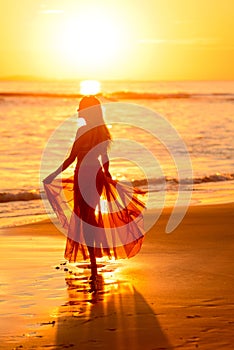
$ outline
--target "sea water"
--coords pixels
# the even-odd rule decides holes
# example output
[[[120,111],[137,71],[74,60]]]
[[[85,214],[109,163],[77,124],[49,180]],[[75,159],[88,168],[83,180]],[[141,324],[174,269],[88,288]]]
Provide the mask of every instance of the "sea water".
[[[233,144],[234,128],[234,81],[200,82],[142,82],[116,81],[114,82],[102,82],[100,98],[104,106],[104,115],[113,137],[113,149],[110,153],[111,163],[110,169],[113,176],[122,181],[131,182],[141,188],[145,188],[147,182],[150,191],[155,193],[155,199],[149,206],[154,207],[162,205],[159,193],[165,190],[162,184],[166,184],[166,195],[167,199],[164,205],[174,205],[178,192],[178,182],[185,184],[180,190],[193,192],[191,204],[210,202],[233,202],[234,162],[234,148]],[[0,88],[1,141],[0,145],[1,173],[0,196],[0,227],[43,219],[46,215],[42,201],[41,172],[54,169],[59,165],[59,160],[64,158],[73,142],[77,126],[77,108],[80,98],[78,81],[66,82],[61,81],[44,82],[1,81]],[[56,129],[59,134],[59,144],[55,148],[54,156],[49,162],[47,169],[41,169],[41,160],[49,139]],[[165,121],[176,133],[180,142],[174,142],[174,148],[168,151],[167,146],[161,142],[168,130],[161,131],[157,124],[158,116],[162,117]],[[179,178],[178,167],[173,158],[182,156],[181,142],[185,144],[187,153],[191,160],[192,172],[191,177],[186,171],[186,164]]]

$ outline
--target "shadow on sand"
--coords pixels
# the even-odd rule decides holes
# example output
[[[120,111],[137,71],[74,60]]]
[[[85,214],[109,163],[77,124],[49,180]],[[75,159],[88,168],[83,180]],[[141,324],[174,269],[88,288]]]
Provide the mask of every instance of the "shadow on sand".
[[[151,350],[162,349],[173,349],[160,326],[155,313],[140,293],[127,281],[117,280],[112,267],[105,266],[99,269],[99,274],[97,282],[97,291],[90,294],[90,286],[87,275],[78,271],[69,271],[66,276],[66,281],[68,288],[68,300],[65,304],[61,306],[58,312],[58,320],[56,344],[57,349],[69,348],[86,350],[97,349],[126,350],[137,349]]]

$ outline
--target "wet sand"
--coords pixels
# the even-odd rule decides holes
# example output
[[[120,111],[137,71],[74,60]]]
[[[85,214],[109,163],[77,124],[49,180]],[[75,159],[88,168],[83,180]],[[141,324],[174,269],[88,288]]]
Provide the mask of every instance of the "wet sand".
[[[165,349],[233,349],[234,339],[234,303],[233,288],[234,266],[233,256],[234,240],[234,203],[218,205],[194,206],[190,207],[183,221],[173,233],[167,235],[164,231],[171,209],[166,208],[155,226],[147,233],[141,252],[133,259],[114,262],[100,263],[99,268],[98,293],[89,293],[90,286],[88,280],[90,272],[88,264],[78,263],[74,265],[66,264],[63,258],[65,238],[49,221],[1,230],[1,286],[0,305],[1,309],[0,322],[0,349],[65,349],[69,348],[86,350],[97,349],[144,349],[148,350]],[[147,211],[146,220],[150,220],[155,211]]]

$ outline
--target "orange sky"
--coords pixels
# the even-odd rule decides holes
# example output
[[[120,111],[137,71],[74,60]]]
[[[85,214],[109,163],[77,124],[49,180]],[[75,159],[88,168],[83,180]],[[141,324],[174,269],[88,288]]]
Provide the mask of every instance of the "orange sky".
[[[1,59],[0,72],[0,77],[15,76],[33,76],[47,78],[104,79],[162,80],[207,79],[234,79],[234,0],[148,0],[144,1],[140,0],[79,0],[9,0],[1,3],[0,8],[0,22],[2,27],[0,33],[0,55]]]

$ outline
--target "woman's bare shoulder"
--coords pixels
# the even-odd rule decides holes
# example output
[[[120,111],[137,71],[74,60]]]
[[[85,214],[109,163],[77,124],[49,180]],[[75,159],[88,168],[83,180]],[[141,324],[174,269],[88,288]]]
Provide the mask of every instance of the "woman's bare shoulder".
[[[88,129],[87,131],[87,126],[85,125],[81,126],[80,126],[77,131],[76,133],[75,140],[77,140],[82,136],[87,133]]]

